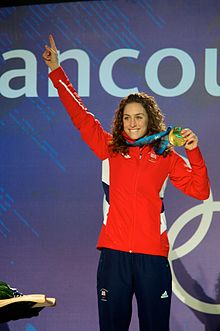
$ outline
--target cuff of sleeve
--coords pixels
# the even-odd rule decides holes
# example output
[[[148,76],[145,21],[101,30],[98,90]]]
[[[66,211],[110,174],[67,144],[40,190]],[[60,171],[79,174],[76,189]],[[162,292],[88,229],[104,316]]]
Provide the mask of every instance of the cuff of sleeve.
[[[60,65],[58,68],[52,71],[48,74],[48,76],[51,80],[55,88],[57,88],[58,84],[59,84],[59,80],[65,81],[67,78],[67,77],[62,67]]]
[[[192,163],[197,163],[203,161],[203,158],[200,150],[198,146],[196,147],[195,148],[191,150],[187,150],[186,148],[185,152],[186,150],[186,154],[191,164]]]

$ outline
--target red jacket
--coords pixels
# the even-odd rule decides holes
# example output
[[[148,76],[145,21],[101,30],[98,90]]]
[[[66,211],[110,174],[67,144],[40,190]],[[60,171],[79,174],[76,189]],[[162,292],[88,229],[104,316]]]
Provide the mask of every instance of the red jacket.
[[[203,200],[208,198],[210,190],[206,166],[200,151],[198,147],[192,150],[186,150],[187,156],[190,162],[191,168],[188,167],[182,157],[173,151],[165,157],[155,154],[154,150],[148,146],[144,146],[141,151],[139,147],[131,147],[128,155],[117,154],[112,156],[108,147],[108,143],[111,139],[111,135],[104,130],[97,119],[86,109],[61,67],[48,74],[58,91],[59,95],[75,126],[80,132],[83,139],[101,160],[109,158],[110,172],[110,206],[106,224],[103,224],[99,238],[97,247],[100,248],[104,247],[124,251],[166,256],[168,255],[169,246],[166,231],[160,234],[160,223],[161,201],[159,193],[167,177],[171,180],[172,184],[182,191],[186,194],[198,199]]]

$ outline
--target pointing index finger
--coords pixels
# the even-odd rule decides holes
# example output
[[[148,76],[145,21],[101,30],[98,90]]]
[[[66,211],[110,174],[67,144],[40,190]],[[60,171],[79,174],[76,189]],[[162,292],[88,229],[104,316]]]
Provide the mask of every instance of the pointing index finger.
[[[52,49],[56,52],[57,52],[57,50],[55,42],[53,37],[50,33],[49,37],[50,45]]]

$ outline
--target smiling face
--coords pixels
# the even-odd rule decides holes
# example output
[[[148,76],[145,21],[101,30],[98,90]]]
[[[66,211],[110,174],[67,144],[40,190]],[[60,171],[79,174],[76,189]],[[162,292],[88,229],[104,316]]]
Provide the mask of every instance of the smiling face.
[[[135,140],[140,138],[147,134],[148,124],[148,115],[145,109],[140,103],[134,102],[133,103],[129,103],[124,107],[123,118],[123,127],[125,132],[130,138]]]

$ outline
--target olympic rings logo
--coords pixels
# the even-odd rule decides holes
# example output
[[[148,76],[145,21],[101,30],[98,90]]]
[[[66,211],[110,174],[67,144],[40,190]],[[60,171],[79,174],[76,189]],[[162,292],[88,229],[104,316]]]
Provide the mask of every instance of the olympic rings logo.
[[[176,277],[172,264],[173,261],[182,257],[189,253],[198,246],[203,239],[206,235],[211,224],[213,212],[220,211],[220,201],[213,201],[213,196],[211,191],[209,199],[205,200],[202,204],[197,205],[188,210],[179,217],[171,227],[168,234],[171,249],[170,250],[169,259],[172,273],[173,281],[173,292],[182,302],[195,310],[199,311],[203,313],[216,314],[220,314],[220,304],[216,304],[208,303],[199,300],[195,298],[185,291],[181,285]],[[177,235],[181,231],[183,227],[197,216],[202,215],[201,221],[196,231],[192,237],[182,245],[174,249],[173,249]]]

